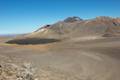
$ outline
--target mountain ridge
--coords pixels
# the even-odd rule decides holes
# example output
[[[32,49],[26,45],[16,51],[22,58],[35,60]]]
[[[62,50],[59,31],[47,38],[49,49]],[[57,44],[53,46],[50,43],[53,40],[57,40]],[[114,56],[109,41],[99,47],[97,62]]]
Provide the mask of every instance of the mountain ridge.
[[[120,37],[120,18],[115,18],[104,16],[97,17],[92,19],[86,20],[80,18],[75,16],[71,17],[69,17],[62,21],[59,21],[51,25],[46,25],[42,27],[35,31],[20,37],[15,38],[15,40],[18,39],[30,38],[49,39],[55,39],[59,40],[68,39],[75,39],[77,38],[84,39],[82,38],[87,39],[88,36],[90,40],[90,36],[92,40],[94,36],[95,39],[110,37]]]
[[[99,26],[106,28],[106,29],[108,32],[107,28],[112,28],[113,27],[114,29],[115,26],[119,27],[120,25],[120,18],[114,18],[102,16],[103,17],[97,17],[93,19],[89,20],[84,20],[80,18],[76,17],[69,17],[62,21],[57,22],[57,23],[50,25],[43,26],[43,27],[36,31],[38,32],[36,33],[41,32],[47,33],[47,29],[48,30],[49,30],[53,31],[52,30],[56,33],[60,35],[64,34],[66,30],[66,34],[68,34],[69,31],[70,33],[73,32],[74,29],[79,27],[79,31],[81,28],[81,31],[83,27],[84,27],[88,28],[89,25],[89,28],[92,28],[91,26],[96,27],[96,30],[98,27],[98,29],[101,27]],[[95,31],[97,32],[101,31],[100,30]],[[48,31],[48,32],[49,33],[51,32]],[[34,33],[33,31],[32,35]],[[75,19],[76,18],[78,19]],[[70,30],[71,29],[73,30]]]

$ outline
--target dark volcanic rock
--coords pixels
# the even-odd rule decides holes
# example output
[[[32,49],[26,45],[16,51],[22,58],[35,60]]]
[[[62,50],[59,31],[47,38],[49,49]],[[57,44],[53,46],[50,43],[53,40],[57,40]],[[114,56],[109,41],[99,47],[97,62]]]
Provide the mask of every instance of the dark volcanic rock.
[[[35,31],[36,32],[42,29],[46,29],[50,27],[52,25],[46,25],[40,28]]]
[[[78,17],[74,16],[75,17],[69,17],[64,20],[64,22],[73,22],[78,21],[82,21],[82,19]]]
[[[46,39],[32,38],[28,38],[24,39],[19,39],[11,40],[5,43],[16,44],[26,45],[29,44],[44,44],[56,42],[57,42],[61,40],[53,39]]]

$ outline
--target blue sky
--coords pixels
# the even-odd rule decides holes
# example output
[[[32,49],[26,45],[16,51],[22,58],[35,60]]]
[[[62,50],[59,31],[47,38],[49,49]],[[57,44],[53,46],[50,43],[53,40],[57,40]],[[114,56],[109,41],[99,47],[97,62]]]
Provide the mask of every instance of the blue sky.
[[[67,17],[72,16],[78,16],[84,19],[86,19],[93,18],[97,16],[107,16],[116,17],[120,17],[120,0],[0,0],[0,34],[14,34],[25,33],[33,31],[37,29],[43,25],[47,24],[51,24],[60,20],[62,20]]]

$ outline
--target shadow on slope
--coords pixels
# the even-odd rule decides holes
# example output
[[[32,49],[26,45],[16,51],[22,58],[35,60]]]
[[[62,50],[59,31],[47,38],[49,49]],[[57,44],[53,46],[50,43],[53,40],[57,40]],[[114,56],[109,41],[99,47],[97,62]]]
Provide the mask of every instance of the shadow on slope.
[[[5,43],[14,44],[26,45],[29,44],[44,44],[56,42],[61,41],[57,39],[47,39],[41,38],[43,39],[35,38],[26,38],[24,39],[16,39],[8,41]]]

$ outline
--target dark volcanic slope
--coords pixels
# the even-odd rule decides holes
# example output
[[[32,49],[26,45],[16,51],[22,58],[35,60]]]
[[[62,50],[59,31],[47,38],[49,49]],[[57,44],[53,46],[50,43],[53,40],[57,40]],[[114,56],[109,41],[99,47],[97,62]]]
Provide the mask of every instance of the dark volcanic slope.
[[[32,38],[42,39],[40,38],[51,39],[66,39],[81,38],[79,39],[83,38],[86,39],[90,38],[89,39],[105,37],[119,37],[120,35],[120,18],[116,18],[106,17],[102,16],[104,17],[97,17],[93,19],[87,20],[80,19],[79,17],[70,17],[66,19],[63,21],[58,22],[52,25],[47,25],[37,30],[36,31],[25,35],[18,38],[17,39],[17,40],[21,39]],[[14,43],[14,40],[13,41]]]

